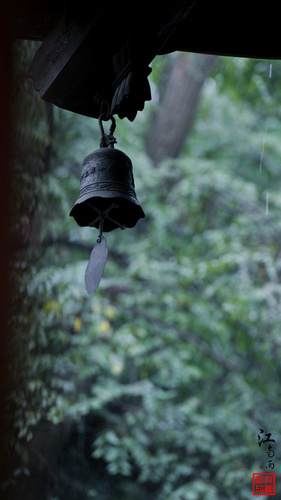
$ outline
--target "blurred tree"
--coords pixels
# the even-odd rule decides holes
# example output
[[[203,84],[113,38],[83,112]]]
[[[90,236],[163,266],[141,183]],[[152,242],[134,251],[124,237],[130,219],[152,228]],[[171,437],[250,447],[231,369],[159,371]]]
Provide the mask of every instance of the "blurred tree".
[[[187,136],[191,129],[196,114],[202,88],[205,80],[216,62],[217,57],[212,55],[201,55],[199,58],[197,54],[176,53],[170,59],[170,64],[166,67],[166,71],[162,78],[162,84],[160,87],[160,93],[159,104],[152,117],[149,129],[146,133],[146,145],[147,153],[154,162],[157,163],[166,158],[176,158],[180,153]]]

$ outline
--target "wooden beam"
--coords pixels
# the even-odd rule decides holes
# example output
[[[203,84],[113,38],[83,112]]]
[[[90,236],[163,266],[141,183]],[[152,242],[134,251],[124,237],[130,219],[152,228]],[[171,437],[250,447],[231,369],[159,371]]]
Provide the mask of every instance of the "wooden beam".
[[[93,51],[93,45],[99,41],[93,39],[102,28],[102,18],[100,10],[95,16],[87,16],[79,22],[72,21],[67,25],[63,17],[48,36],[37,52],[29,68],[27,77],[32,78],[34,86],[43,99],[65,109],[88,116],[99,116],[99,106],[94,99],[96,93],[103,91],[105,99],[110,97],[107,80],[111,82],[112,76],[106,72],[99,73],[99,67],[102,67],[103,54],[100,50]],[[106,8],[108,2],[104,2],[102,9]],[[99,29],[92,30],[98,23]]]

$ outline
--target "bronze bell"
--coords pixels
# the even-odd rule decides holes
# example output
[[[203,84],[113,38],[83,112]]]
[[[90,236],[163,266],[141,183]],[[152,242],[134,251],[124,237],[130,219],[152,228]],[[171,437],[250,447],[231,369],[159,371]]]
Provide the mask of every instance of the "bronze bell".
[[[121,226],[122,229],[134,227],[139,219],[145,217],[145,215],[136,197],[132,167],[132,163],[128,156],[118,149],[114,149],[111,141],[110,147],[101,147],[88,155],[83,161],[80,188],[78,198],[69,215],[74,217],[79,226],[89,226],[99,228],[101,219],[103,219],[103,231],[111,231]]]

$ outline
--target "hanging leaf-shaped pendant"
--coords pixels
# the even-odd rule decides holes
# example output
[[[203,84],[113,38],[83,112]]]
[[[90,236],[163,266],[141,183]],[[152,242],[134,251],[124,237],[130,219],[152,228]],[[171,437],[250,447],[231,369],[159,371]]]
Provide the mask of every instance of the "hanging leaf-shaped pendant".
[[[89,262],[86,269],[85,276],[85,281],[86,289],[88,293],[93,293],[99,285],[107,260],[108,254],[108,249],[106,245],[106,238],[102,235],[95,245],[91,253]]]

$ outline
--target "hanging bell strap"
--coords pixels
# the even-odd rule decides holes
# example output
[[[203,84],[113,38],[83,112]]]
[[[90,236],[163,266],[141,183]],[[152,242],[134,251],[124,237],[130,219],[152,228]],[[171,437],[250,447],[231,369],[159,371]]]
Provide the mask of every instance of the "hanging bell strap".
[[[102,148],[114,148],[114,145],[117,141],[113,135],[114,132],[116,127],[116,123],[115,119],[112,115],[103,113],[99,116],[98,121],[101,135],[100,146]],[[105,134],[103,126],[102,121],[109,121],[107,120],[111,119],[112,123],[110,127],[109,134]]]

